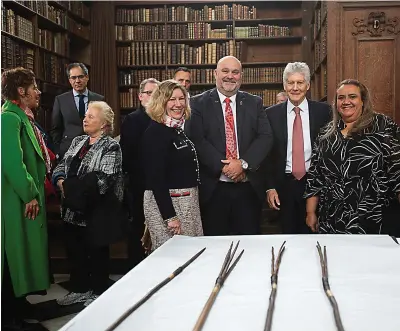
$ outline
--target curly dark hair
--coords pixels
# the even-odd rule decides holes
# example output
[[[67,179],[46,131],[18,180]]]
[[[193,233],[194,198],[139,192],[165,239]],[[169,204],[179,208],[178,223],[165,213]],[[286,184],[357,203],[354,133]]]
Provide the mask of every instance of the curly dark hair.
[[[33,84],[35,84],[35,74],[31,70],[20,67],[16,67],[18,68],[8,69],[2,73],[1,84],[1,90],[2,98],[6,100],[17,100],[21,97],[18,92],[18,88],[20,87],[24,88],[26,94],[28,88]]]

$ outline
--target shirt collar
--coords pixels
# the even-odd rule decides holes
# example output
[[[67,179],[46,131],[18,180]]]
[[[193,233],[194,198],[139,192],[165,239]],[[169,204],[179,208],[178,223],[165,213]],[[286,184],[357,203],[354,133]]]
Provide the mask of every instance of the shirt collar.
[[[305,98],[298,107],[305,113],[308,113],[308,103],[307,98]],[[296,106],[293,105],[289,99],[288,98],[287,105],[287,110],[288,116],[291,113]]]
[[[221,104],[224,104],[225,103],[225,99],[228,97],[224,95],[218,91],[218,90],[217,88],[217,92],[221,102]],[[230,97],[229,97],[231,101],[231,103],[235,103],[236,102],[236,98],[237,94],[234,95]]]
[[[79,93],[73,89],[73,93],[74,97],[76,97],[80,95],[80,93]],[[88,89],[86,88],[84,92],[82,94],[86,96],[87,98],[88,96]]]

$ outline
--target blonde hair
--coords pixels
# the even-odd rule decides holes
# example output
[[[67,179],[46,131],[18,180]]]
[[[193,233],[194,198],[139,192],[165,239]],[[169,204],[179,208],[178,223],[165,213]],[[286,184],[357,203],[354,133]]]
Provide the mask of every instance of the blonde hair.
[[[184,118],[187,119],[190,117],[191,110],[189,105],[187,92],[185,88],[180,85],[177,81],[173,80],[166,80],[162,82],[154,89],[148,104],[146,108],[146,111],[151,118],[155,121],[159,123],[164,123],[164,116],[166,112],[166,107],[167,103],[171,97],[175,89],[180,89],[184,95],[186,103],[184,111]]]
[[[352,85],[358,87],[360,92],[362,103],[363,101],[362,111],[360,117],[356,121],[354,125],[351,129],[347,134],[349,136],[355,133],[363,132],[367,128],[372,124],[375,112],[374,112],[371,98],[370,93],[367,87],[359,81],[355,79],[346,79],[339,83],[337,86],[336,92],[342,85]],[[325,139],[332,135],[335,131],[341,116],[337,108],[337,91],[334,98],[332,105],[332,121],[328,125],[325,132],[321,138]]]
[[[103,130],[104,134],[110,136],[113,134],[114,128],[114,113],[110,106],[105,102],[103,101],[91,101],[88,106],[94,107],[102,112],[106,124]]]

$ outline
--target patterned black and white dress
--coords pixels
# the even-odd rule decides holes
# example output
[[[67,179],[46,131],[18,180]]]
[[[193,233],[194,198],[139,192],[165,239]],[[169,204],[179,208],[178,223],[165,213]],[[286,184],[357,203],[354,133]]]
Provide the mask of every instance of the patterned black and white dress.
[[[339,121],[336,132],[326,139],[321,139],[321,134],[315,142],[310,168],[307,178],[305,197],[319,196],[318,209],[319,233],[360,234],[379,234],[382,226],[382,216],[383,208],[400,193],[400,127],[393,122],[389,117],[381,114],[376,114],[370,127],[363,132],[349,137],[344,137],[341,132],[344,127],[343,121]]]

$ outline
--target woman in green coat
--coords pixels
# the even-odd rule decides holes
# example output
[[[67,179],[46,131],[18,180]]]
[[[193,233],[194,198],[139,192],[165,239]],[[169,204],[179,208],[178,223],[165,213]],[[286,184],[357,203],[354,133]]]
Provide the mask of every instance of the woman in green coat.
[[[11,318],[15,322],[18,302],[29,293],[45,290],[50,286],[48,266],[48,252],[47,229],[44,185],[46,172],[50,170],[50,159],[42,137],[33,123],[34,117],[31,109],[38,107],[40,95],[33,72],[22,67],[5,71],[2,75],[2,96],[6,101],[2,107],[1,120],[1,246],[2,278],[2,307],[6,306],[7,312],[2,316]]]

